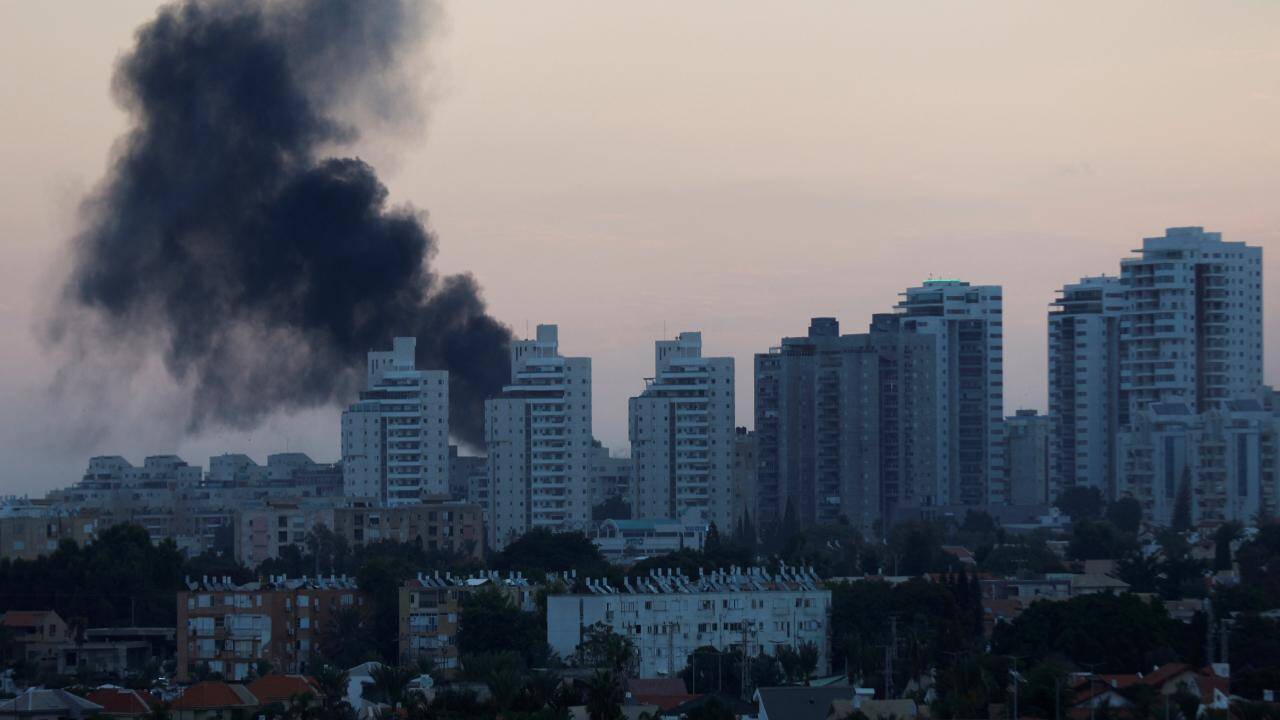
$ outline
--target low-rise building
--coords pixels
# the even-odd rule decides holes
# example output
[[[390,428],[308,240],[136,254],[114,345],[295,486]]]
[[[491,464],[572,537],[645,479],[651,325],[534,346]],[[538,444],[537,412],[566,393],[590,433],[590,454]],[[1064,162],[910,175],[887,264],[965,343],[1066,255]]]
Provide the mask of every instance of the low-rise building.
[[[419,504],[394,507],[342,507],[333,509],[333,531],[353,546],[384,540],[420,543],[425,550],[458,553],[480,558],[483,551],[483,533],[482,510],[479,505],[441,498],[427,500]]]
[[[33,560],[40,556],[52,553],[63,540],[70,540],[80,545],[95,538],[99,527],[99,519],[96,513],[72,511],[47,502],[13,498],[0,505],[0,558],[15,560]]]
[[[81,720],[85,718],[96,717],[102,713],[103,707],[62,689],[31,688],[9,700],[0,701],[0,718],[11,718],[25,720]]]
[[[170,714],[174,720],[221,720],[228,717],[243,717],[256,710],[259,706],[258,700],[244,685],[217,681],[201,681],[187,688],[173,703],[170,708]]]
[[[480,559],[483,549],[482,511],[479,505],[439,497],[418,504],[387,507],[334,503],[324,499],[287,502],[272,502],[236,511],[234,523],[235,556],[240,563],[251,568],[266,560],[278,557],[281,549],[290,545],[304,547],[308,533],[322,526],[327,527],[352,546],[385,540],[420,543],[425,550],[459,553]]]
[[[354,580],[344,576],[336,578],[270,578],[265,582],[254,582],[237,585],[224,578],[188,583],[188,590],[177,593],[177,675],[179,680],[187,680],[201,664],[231,680],[244,680],[259,662],[269,662],[273,668],[286,673],[306,672],[313,652],[317,651],[331,620],[342,610],[364,608],[369,602],[368,595],[358,589]]]
[[[60,651],[72,636],[71,629],[58,613],[52,610],[39,610],[27,611],[11,610],[0,616],[0,627],[10,634],[12,647],[11,657],[5,659],[13,661],[22,660],[45,669],[57,669]]]
[[[494,572],[468,577],[449,574],[420,575],[405,582],[399,590],[399,650],[401,662],[406,664],[421,658],[428,658],[445,673],[452,674],[459,666],[459,653],[456,642],[462,602],[469,593],[491,590],[501,593],[516,607],[525,612],[536,612],[536,588],[518,573],[502,578]]]
[[[614,563],[627,564],[649,556],[668,554],[683,549],[701,550],[704,545],[709,526],[706,521],[682,521],[664,518],[655,519],[605,520],[597,526],[591,538],[606,559]]]
[[[819,649],[817,673],[823,675],[829,670],[829,630],[831,595],[811,569],[782,567],[778,575],[756,567],[719,570],[694,578],[673,570],[654,571],[646,578],[624,580],[624,588],[612,587],[607,580],[585,579],[586,592],[554,595],[547,598],[548,643],[563,658],[575,654],[587,630],[599,623],[630,639],[636,648],[639,677],[674,677],[686,664],[691,653],[698,647],[711,646],[720,650],[741,649],[750,657],[762,652],[774,656],[779,647],[797,648],[808,643]]]

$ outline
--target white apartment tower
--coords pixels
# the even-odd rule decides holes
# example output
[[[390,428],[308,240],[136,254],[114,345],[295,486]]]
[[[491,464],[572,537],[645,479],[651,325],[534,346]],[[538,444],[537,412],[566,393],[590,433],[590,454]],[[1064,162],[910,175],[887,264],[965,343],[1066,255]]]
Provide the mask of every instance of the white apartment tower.
[[[700,332],[683,332],[675,339],[655,342],[655,377],[645,379],[645,391],[629,400],[629,433],[635,471],[632,504],[634,518],[664,518],[713,522],[726,533],[733,529],[733,459],[735,438],[734,397],[734,359],[730,357],[703,357]]]
[[[531,529],[542,528],[555,531],[586,528],[590,521],[593,443],[592,428],[591,360],[585,357],[568,358],[559,354],[557,325],[538,325],[536,339],[513,341],[511,349],[511,380],[500,396],[486,401],[486,429],[489,487],[486,524],[490,546],[497,550]]]
[[[1145,238],[1139,256],[1121,261],[1121,271],[1127,294],[1127,306],[1122,319],[1120,349],[1120,422],[1123,427],[1136,420],[1138,413],[1153,402],[1182,403],[1197,413],[1219,408],[1232,399],[1256,396],[1262,384],[1263,335],[1262,326],[1262,250],[1242,242],[1222,242],[1220,233],[1204,231],[1201,227],[1169,228],[1163,237]]]
[[[979,506],[1009,503],[1003,461],[1003,351],[1002,288],[994,285],[974,286],[960,280],[936,279],[906,290],[895,307],[905,331],[936,336],[937,410],[940,441],[937,447],[937,504]]]
[[[1086,277],[1062,288],[1048,314],[1049,416],[1051,420],[1049,497],[1052,501],[1067,486],[1095,487],[1109,500],[1116,499],[1115,463],[1116,459],[1115,438],[1119,428],[1119,365],[1120,321],[1126,306],[1125,286],[1118,277]]]
[[[448,494],[449,439],[448,414],[449,396],[447,371],[417,370],[415,363],[416,338],[397,337],[391,351],[369,351],[367,358],[366,388],[342,416],[343,492],[348,496],[371,498],[387,506],[419,504],[425,496]]]

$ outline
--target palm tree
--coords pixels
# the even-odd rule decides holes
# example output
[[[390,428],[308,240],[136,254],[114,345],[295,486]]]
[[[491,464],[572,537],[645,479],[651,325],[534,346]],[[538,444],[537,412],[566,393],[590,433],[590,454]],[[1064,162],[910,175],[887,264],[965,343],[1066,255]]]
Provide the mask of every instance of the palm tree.
[[[524,688],[524,679],[518,668],[509,664],[504,664],[496,667],[489,673],[486,682],[495,703],[500,711],[506,711],[517,701]]]
[[[596,672],[587,683],[586,698],[586,707],[590,720],[616,720],[621,717],[620,706],[624,699],[624,695],[616,675],[612,672],[602,670]]]
[[[408,668],[382,665],[374,669],[371,674],[373,681],[371,689],[371,694],[380,701],[390,705],[393,710],[402,706],[406,699],[408,686],[413,677],[413,672]]]
[[[369,646],[365,626],[366,622],[364,614],[358,607],[349,606],[341,609],[332,616],[321,639],[321,650],[324,656],[330,659],[340,667],[349,667],[365,660]]]
[[[294,695],[290,700],[289,704],[284,713],[284,719],[289,720],[315,720],[320,716],[321,708],[315,703],[315,698],[310,692]]]

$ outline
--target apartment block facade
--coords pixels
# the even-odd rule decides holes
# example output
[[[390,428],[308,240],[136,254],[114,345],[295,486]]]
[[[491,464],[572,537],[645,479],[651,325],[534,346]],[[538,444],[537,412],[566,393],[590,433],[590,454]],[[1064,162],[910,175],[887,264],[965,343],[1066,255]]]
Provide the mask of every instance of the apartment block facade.
[[[734,411],[734,359],[730,357],[703,357],[700,332],[681,332],[677,338],[655,342],[655,376],[645,380],[645,391],[629,400],[629,432],[635,481],[632,493],[633,518],[666,518],[713,523],[724,529],[732,527],[733,515],[732,462],[735,431]]]
[[[486,401],[486,437],[488,449],[487,528],[489,545],[497,550],[531,529],[565,530],[586,528],[590,520],[592,452],[592,398],[590,357],[565,357],[559,353],[558,330],[555,325],[538,325],[536,339],[518,340],[511,345],[511,381],[498,397]]]
[[[338,505],[316,502],[273,502],[260,507],[250,507],[235,511],[235,556],[240,563],[251,569],[266,560],[278,557],[282,549],[290,545],[305,549],[307,534],[321,527],[327,528],[352,547],[385,540],[420,544],[424,550],[463,554],[479,559],[483,552],[483,533],[482,510],[479,505],[443,498],[427,498],[419,504],[388,507],[365,505]]]
[[[1015,414],[1006,418],[1004,427],[1006,474],[1006,486],[1009,492],[1009,504],[1017,506],[1034,506],[1047,504],[1050,500],[1050,446],[1051,424],[1049,417],[1032,410],[1018,410]]]
[[[341,435],[345,494],[350,497],[371,498],[386,506],[414,504],[426,496],[447,495],[449,490],[448,372],[416,368],[416,339],[411,337],[394,338],[392,351],[370,351],[367,358],[366,387],[360,394],[360,399],[343,413]]]
[[[676,677],[696,648],[710,646],[720,650],[741,649],[747,656],[776,655],[780,647],[796,648],[811,643],[819,650],[818,677],[829,671],[831,594],[809,569],[782,567],[778,575],[761,568],[732,568],[697,577],[685,576],[676,571],[654,571],[649,577],[625,581],[624,587],[611,587],[606,580],[585,580],[588,592],[548,596],[547,601],[547,642],[564,659],[574,656],[588,629],[599,623],[630,639],[637,650],[637,677]]]
[[[961,280],[937,279],[907,289],[895,307],[906,331],[935,336],[938,374],[936,405],[942,442],[937,455],[937,469],[942,478],[935,504],[967,506],[1002,505],[1008,502],[1002,453],[1004,404],[1002,288],[996,285],[975,286]]]
[[[1227,401],[1255,396],[1262,385],[1263,344],[1262,323],[1262,249],[1239,242],[1225,242],[1217,232],[1206,232],[1200,227],[1169,228],[1163,237],[1145,238],[1139,256],[1122,260],[1121,269],[1127,301],[1121,325],[1120,359],[1120,424],[1127,427],[1140,411],[1152,403],[1182,403],[1197,413],[1219,408]]]
[[[359,590],[354,579],[345,577],[301,579],[274,577],[266,581],[236,585],[227,578],[204,579],[188,582],[188,590],[177,593],[177,676],[179,681],[187,682],[202,664],[232,681],[241,681],[253,672],[258,662],[269,662],[276,672],[290,674],[306,673],[313,669],[311,660],[320,650],[325,631],[338,612],[348,608],[362,610],[371,602],[366,594]]]
[[[1265,409],[1258,400],[1247,399],[1224,402],[1216,408],[1198,413],[1186,403],[1151,403],[1138,413],[1131,427],[1118,435],[1120,491],[1140,501],[1145,519],[1159,526],[1174,525],[1181,496],[1186,504],[1186,519],[1194,526],[1213,527],[1230,520],[1251,526],[1280,512],[1280,474],[1277,470],[1280,445],[1280,417]]]
[[[1125,287],[1121,278],[1104,276],[1082,278],[1078,283],[1065,285],[1051,307],[1048,318],[1049,414],[1051,424],[1050,457],[1050,496],[1055,497],[1065,488],[1079,486],[1097,488],[1108,500],[1116,497],[1116,456],[1115,437],[1120,428],[1120,324],[1127,303]]]
[[[895,508],[934,505],[943,492],[938,457],[943,439],[935,404],[938,380],[936,339],[932,334],[912,332],[899,315],[876,315],[867,334],[841,335],[835,318],[813,318],[806,337],[784,338],[780,346],[755,357],[755,429],[752,451],[756,457],[752,513],[762,524],[792,512],[801,524],[848,522],[869,534],[884,523]]]

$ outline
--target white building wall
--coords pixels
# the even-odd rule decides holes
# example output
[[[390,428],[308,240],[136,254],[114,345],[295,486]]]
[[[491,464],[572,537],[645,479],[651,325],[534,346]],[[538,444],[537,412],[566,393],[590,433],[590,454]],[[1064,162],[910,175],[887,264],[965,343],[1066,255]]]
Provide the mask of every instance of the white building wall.
[[[683,332],[675,339],[655,342],[655,377],[647,379],[644,393],[629,402],[629,429],[636,480],[633,492],[633,516],[640,518],[668,518],[709,522],[729,533],[733,522],[733,461],[735,428],[734,409],[734,359],[730,357],[702,358],[700,332]]]
[[[1204,231],[1201,227],[1168,228],[1164,237],[1144,238],[1140,256],[1122,260],[1121,271],[1129,299],[1120,330],[1122,423],[1127,423],[1149,404],[1157,402],[1183,402],[1196,413],[1214,409],[1229,400],[1255,396],[1261,386],[1263,355],[1261,249],[1238,242],[1222,242],[1220,233]]]
[[[373,351],[368,354],[366,385],[360,400],[343,413],[342,432],[345,495],[371,497],[388,506],[417,504],[425,497],[448,494],[448,373],[444,371],[418,370],[415,364],[416,338],[395,338],[392,351]]]
[[[939,504],[1005,504],[1009,501],[1002,456],[1004,405],[1002,288],[996,285],[974,286],[960,280],[930,280],[918,287],[908,288],[894,309],[904,317],[904,329],[937,337],[938,425],[942,440],[937,451],[939,486],[935,495]],[[970,441],[963,438],[971,408],[983,426],[979,440]],[[972,350],[981,356],[979,367],[965,367]],[[976,460],[969,455],[980,454]]]
[[[530,529],[577,530],[587,528],[590,518],[593,441],[592,428],[591,359],[559,355],[557,326],[538,325],[536,339],[514,342],[511,351],[512,377],[502,396],[486,402],[486,431],[489,450],[489,499],[487,524],[490,546],[498,550]]]
[[[639,678],[674,677],[685,667],[693,650],[706,645],[722,650],[746,647],[748,655],[775,654],[780,646],[796,648],[805,643],[813,643],[820,651],[817,676],[829,672],[829,631],[831,591],[823,589],[784,589],[780,590],[727,590],[686,593],[620,592],[616,594],[578,594],[549,596],[547,610],[548,643],[562,658],[574,655],[588,628],[602,622],[614,632],[628,637],[637,649]]]
[[[1061,297],[1053,303],[1048,320],[1049,392],[1048,405],[1052,426],[1050,442],[1050,495],[1052,499],[1068,486],[1095,487],[1109,499],[1115,499],[1115,435],[1118,431],[1119,322],[1126,303],[1124,286],[1118,277],[1086,277],[1061,289]]]

